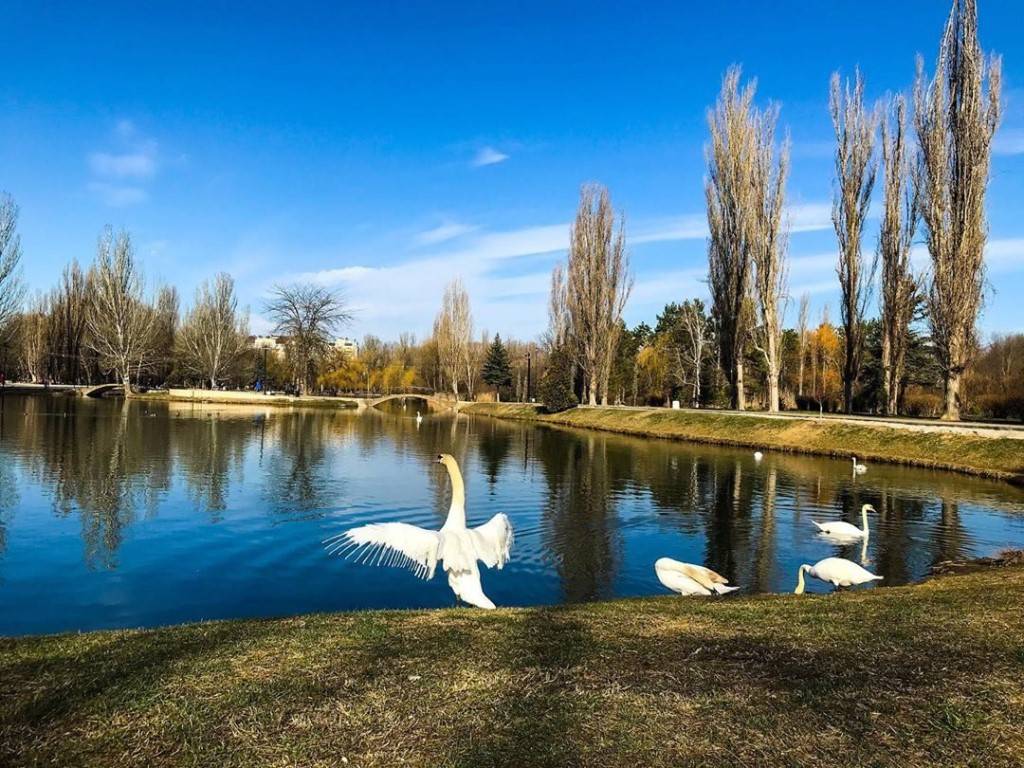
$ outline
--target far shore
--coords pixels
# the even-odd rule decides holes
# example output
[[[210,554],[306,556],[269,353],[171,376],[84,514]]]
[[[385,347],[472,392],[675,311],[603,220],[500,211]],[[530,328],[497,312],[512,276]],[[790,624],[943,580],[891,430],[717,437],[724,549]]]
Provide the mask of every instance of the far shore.
[[[471,403],[461,406],[462,413],[566,427],[592,429],[642,437],[651,437],[747,448],[848,458],[855,456],[862,462],[886,462],[961,472],[1024,484],[1024,428],[1017,429],[935,422],[890,421],[882,419],[822,417],[812,414],[788,414],[784,417],[755,412],[742,413],[655,408],[581,407],[554,414],[545,413],[538,405],[518,403]]]

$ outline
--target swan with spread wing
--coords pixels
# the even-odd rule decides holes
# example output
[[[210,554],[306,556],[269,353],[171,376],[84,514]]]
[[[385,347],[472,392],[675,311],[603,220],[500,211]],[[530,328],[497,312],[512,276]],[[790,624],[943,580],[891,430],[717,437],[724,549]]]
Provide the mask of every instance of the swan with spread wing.
[[[466,524],[465,489],[462,476],[456,460],[450,454],[438,454],[437,461],[447,469],[452,485],[452,500],[446,521],[440,530],[435,531],[400,522],[374,523],[354,528],[326,539],[324,543],[330,553],[356,557],[359,562],[381,565],[397,565],[412,568],[422,579],[431,579],[439,562],[447,574],[450,586],[457,598],[476,607],[492,609],[496,606],[482,591],[478,561],[489,567],[502,568],[508,560],[513,541],[513,530],[506,515],[498,513],[482,526],[468,528]]]

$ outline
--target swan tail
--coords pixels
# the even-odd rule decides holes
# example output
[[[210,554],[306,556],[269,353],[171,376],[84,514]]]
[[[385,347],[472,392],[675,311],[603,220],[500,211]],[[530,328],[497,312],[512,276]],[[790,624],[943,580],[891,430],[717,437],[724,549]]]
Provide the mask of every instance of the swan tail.
[[[448,576],[449,584],[456,596],[464,602],[479,608],[493,610],[497,606],[483,593],[479,572],[479,570],[449,571]]]
[[[729,593],[740,589],[740,586],[729,586],[722,584],[715,583],[711,588],[713,592],[720,595],[724,595]]]

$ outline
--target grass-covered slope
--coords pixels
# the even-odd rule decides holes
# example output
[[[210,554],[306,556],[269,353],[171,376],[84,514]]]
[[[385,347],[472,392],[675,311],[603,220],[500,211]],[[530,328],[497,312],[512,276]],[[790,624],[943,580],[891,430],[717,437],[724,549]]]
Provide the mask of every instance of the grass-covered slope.
[[[682,766],[767,765],[1020,766],[1024,756],[1024,568],[1007,568],[947,577],[907,588],[879,588],[832,596],[739,597],[714,600],[669,597],[543,609],[386,612],[186,625],[164,629],[0,640],[0,765],[113,766],[428,766]]]
[[[1024,440],[1007,437],[976,436],[965,430],[919,430],[887,426],[883,423],[847,422],[838,419],[794,418],[776,418],[705,411],[685,411],[665,409],[579,408],[555,414],[544,414],[530,404],[475,403],[463,407],[461,412],[510,419],[530,420],[572,427],[604,430],[625,434],[719,444],[847,457],[855,455],[862,461],[882,461],[953,470],[1021,482],[1024,478]]]

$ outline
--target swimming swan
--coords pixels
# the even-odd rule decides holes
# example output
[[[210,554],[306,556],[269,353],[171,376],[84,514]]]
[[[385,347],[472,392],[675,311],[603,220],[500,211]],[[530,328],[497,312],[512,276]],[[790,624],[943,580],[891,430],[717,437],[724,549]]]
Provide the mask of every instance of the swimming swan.
[[[864,474],[867,470],[867,466],[864,464],[858,463],[856,455],[852,457],[853,465],[853,472],[856,474]]]
[[[506,515],[499,513],[486,523],[475,528],[467,528],[466,523],[464,482],[456,460],[449,454],[439,454],[436,461],[446,467],[452,484],[452,500],[446,521],[439,532],[400,522],[374,523],[354,528],[323,541],[330,553],[356,557],[359,562],[410,567],[423,579],[431,579],[439,560],[447,574],[450,587],[458,598],[476,607],[493,609],[496,605],[483,593],[477,559],[489,567],[502,568],[508,560],[513,541],[513,530]]]
[[[805,564],[801,565],[798,571],[798,581],[794,594],[803,594],[805,589],[804,572],[812,577],[832,584],[836,587],[845,587],[883,579],[882,576],[874,575],[859,565],[843,558],[829,557],[819,561],[812,566]]]
[[[682,562],[666,557],[662,557],[655,562],[655,570],[658,580],[667,588],[682,595],[698,595],[725,594],[740,588],[727,585],[729,581],[714,571],[704,567]]]
[[[423,420],[422,414],[418,411],[417,410],[416,417],[416,423],[418,427],[422,422]]]
[[[870,532],[869,530],[867,512],[877,512],[870,503],[862,505],[862,528],[858,528],[850,523],[843,521],[835,521],[823,523],[812,521],[822,534],[832,537],[844,539],[853,539],[868,538]]]
[[[753,455],[755,461],[760,462],[763,458],[763,453],[760,451],[755,451]]]

